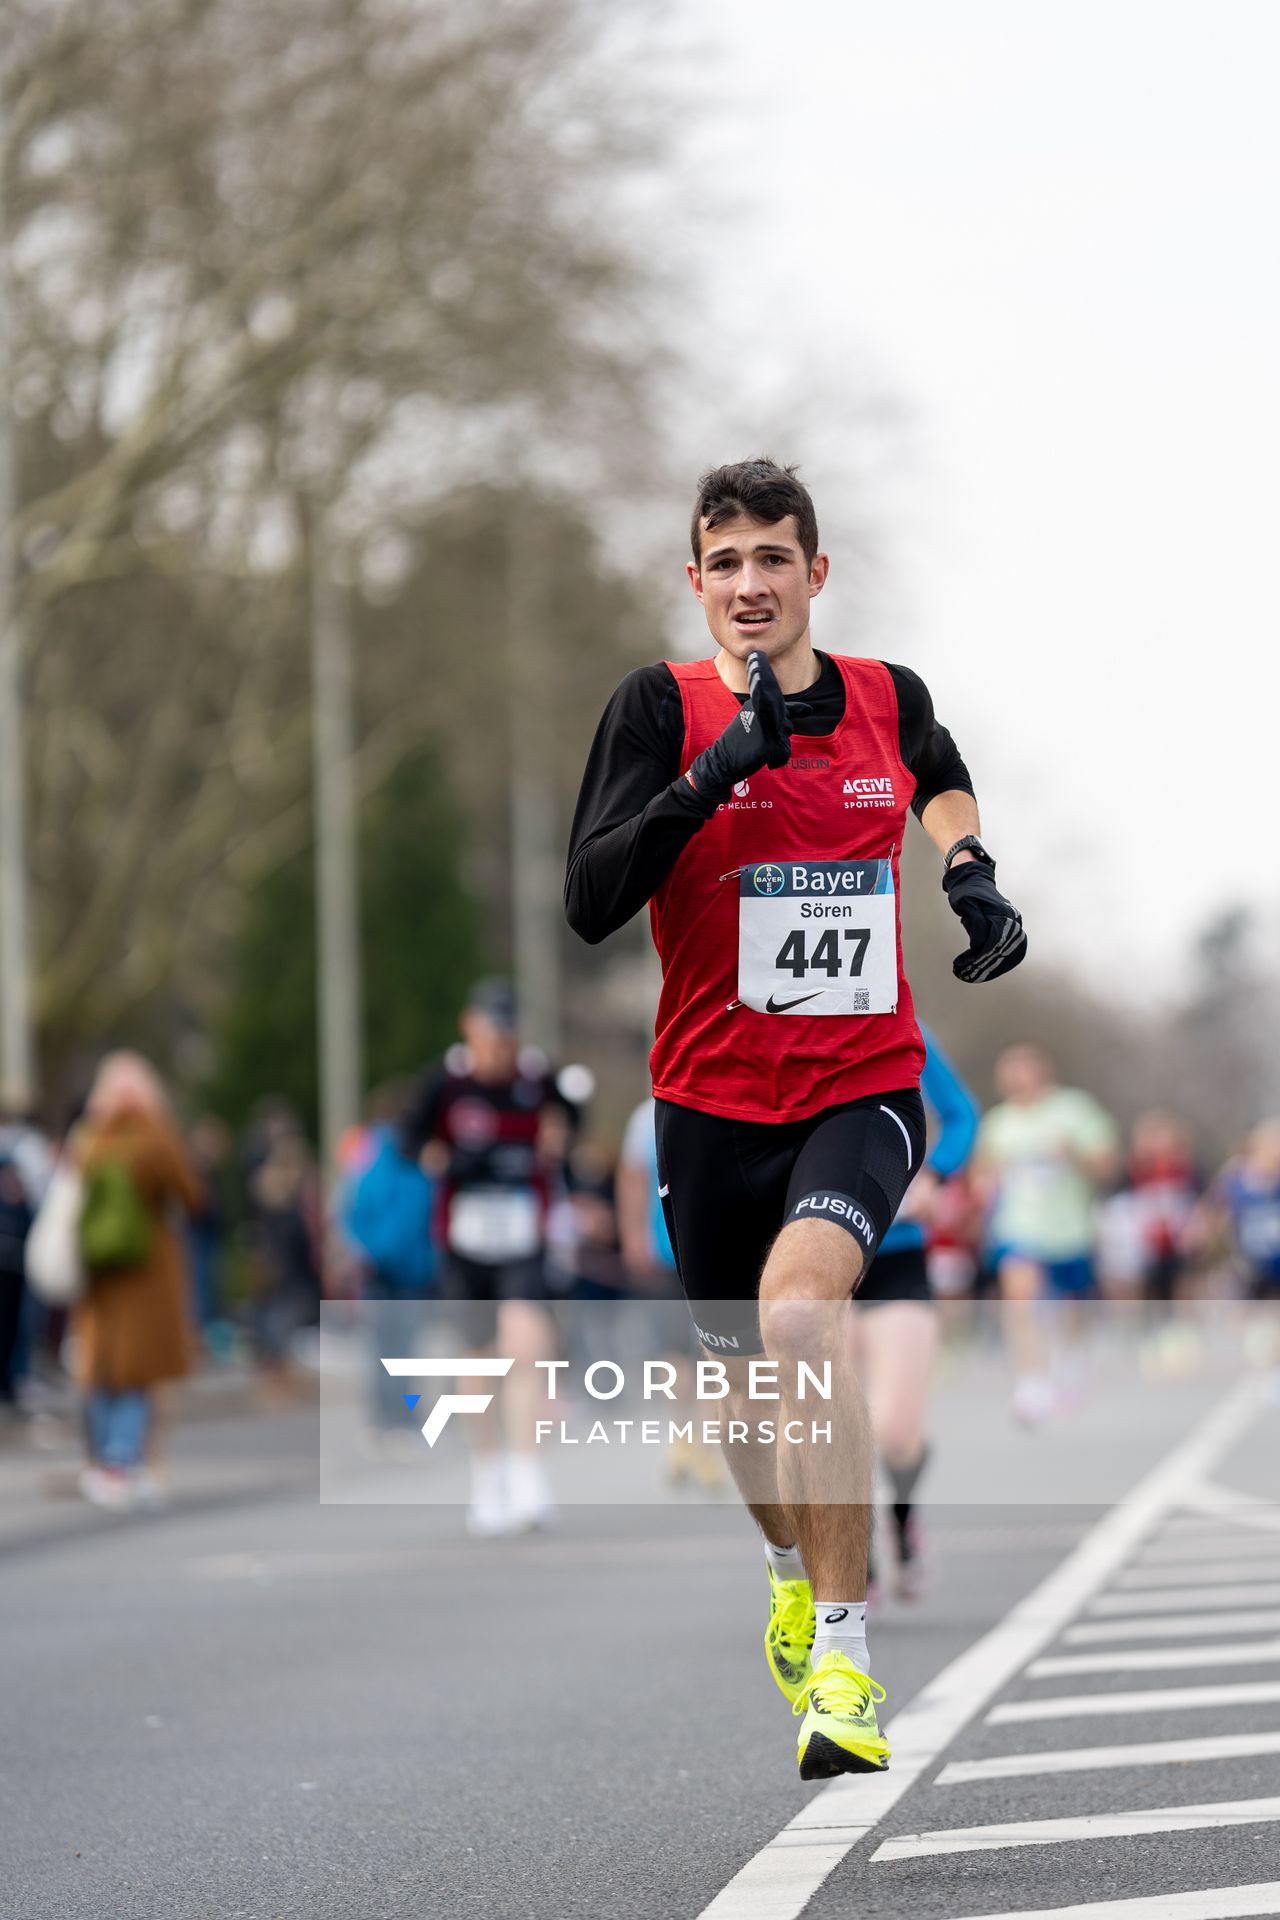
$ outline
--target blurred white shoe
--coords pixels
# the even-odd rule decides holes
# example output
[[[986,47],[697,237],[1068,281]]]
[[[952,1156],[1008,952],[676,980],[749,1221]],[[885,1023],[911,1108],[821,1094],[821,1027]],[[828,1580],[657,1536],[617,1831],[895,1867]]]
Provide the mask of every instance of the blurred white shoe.
[[[547,1526],[556,1518],[556,1510],[543,1464],[535,1455],[523,1453],[513,1453],[506,1456],[506,1476],[510,1510],[515,1527],[524,1530]]]
[[[1057,1398],[1051,1381],[1045,1375],[1029,1375],[1018,1381],[1010,1402],[1010,1412],[1013,1419],[1023,1425],[1030,1427],[1039,1425],[1057,1410]]]
[[[471,1499],[466,1516],[466,1529],[473,1538],[482,1539],[503,1537],[517,1530],[519,1523],[515,1520],[509,1499],[505,1461],[502,1455],[478,1455],[473,1457],[471,1468]]]
[[[82,1470],[78,1478],[78,1487],[81,1494],[90,1504],[108,1511],[123,1512],[132,1510],[135,1504],[134,1475],[124,1468],[92,1465]]]

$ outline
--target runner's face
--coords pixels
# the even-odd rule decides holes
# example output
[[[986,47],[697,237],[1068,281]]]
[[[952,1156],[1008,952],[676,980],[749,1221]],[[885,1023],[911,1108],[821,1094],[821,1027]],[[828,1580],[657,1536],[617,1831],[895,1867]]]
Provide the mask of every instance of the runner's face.
[[[810,601],[820,592],[828,574],[828,557],[820,552],[807,564],[797,534],[794,518],[790,516],[769,526],[742,516],[701,534],[701,565],[687,568],[693,591],[703,607],[712,636],[723,650],[744,663],[752,650],[762,651],[773,662],[807,639]]]
[[[477,1079],[501,1081],[514,1077],[519,1051],[518,1036],[510,1029],[496,1023],[480,1009],[471,1008],[464,1010],[460,1020],[461,1033],[472,1055],[472,1069]]]

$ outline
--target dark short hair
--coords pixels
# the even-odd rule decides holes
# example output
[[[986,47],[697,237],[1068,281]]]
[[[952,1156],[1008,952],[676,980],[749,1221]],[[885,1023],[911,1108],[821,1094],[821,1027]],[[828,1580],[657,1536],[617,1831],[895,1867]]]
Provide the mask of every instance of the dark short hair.
[[[797,467],[784,467],[767,457],[720,466],[701,475],[691,525],[691,543],[695,564],[700,566],[702,534],[741,514],[763,525],[775,523],[792,515],[806,562],[811,564],[818,550],[819,538],[815,509],[807,488],[797,477]]]

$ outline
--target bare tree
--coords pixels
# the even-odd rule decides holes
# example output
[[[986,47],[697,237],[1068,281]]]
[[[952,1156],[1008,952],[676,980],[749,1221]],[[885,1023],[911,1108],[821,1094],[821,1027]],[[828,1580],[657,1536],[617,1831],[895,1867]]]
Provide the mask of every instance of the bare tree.
[[[302,12],[285,0],[11,0],[7,168],[15,313],[14,402],[20,430],[19,603],[30,656],[33,858],[40,951],[38,1014],[54,1046],[110,1027],[176,975],[196,1006],[216,991],[218,958],[243,886],[307,835],[304,519],[318,511],[343,532],[367,584],[392,602],[422,569],[422,530],[460,486],[495,466],[591,479],[591,450],[641,428],[643,383],[655,349],[644,275],[612,198],[613,182],[645,152],[653,122],[632,76],[611,69],[597,14],[584,0],[318,0]],[[376,786],[434,717],[430,698],[447,696],[453,647],[419,631],[416,643],[361,662],[366,724],[357,752],[357,784]]]

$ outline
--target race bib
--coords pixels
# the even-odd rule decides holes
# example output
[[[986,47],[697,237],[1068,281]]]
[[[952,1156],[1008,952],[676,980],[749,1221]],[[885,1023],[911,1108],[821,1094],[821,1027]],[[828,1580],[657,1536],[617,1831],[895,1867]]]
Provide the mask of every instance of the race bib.
[[[537,1198],[532,1192],[500,1189],[480,1189],[455,1195],[449,1208],[447,1237],[450,1249],[465,1258],[494,1265],[533,1257],[541,1247],[541,1224]]]
[[[891,862],[883,860],[851,863],[795,861],[743,865],[740,874],[738,999],[748,1008],[768,1014],[849,1015],[892,1013],[897,1006],[898,970],[895,900]]]

